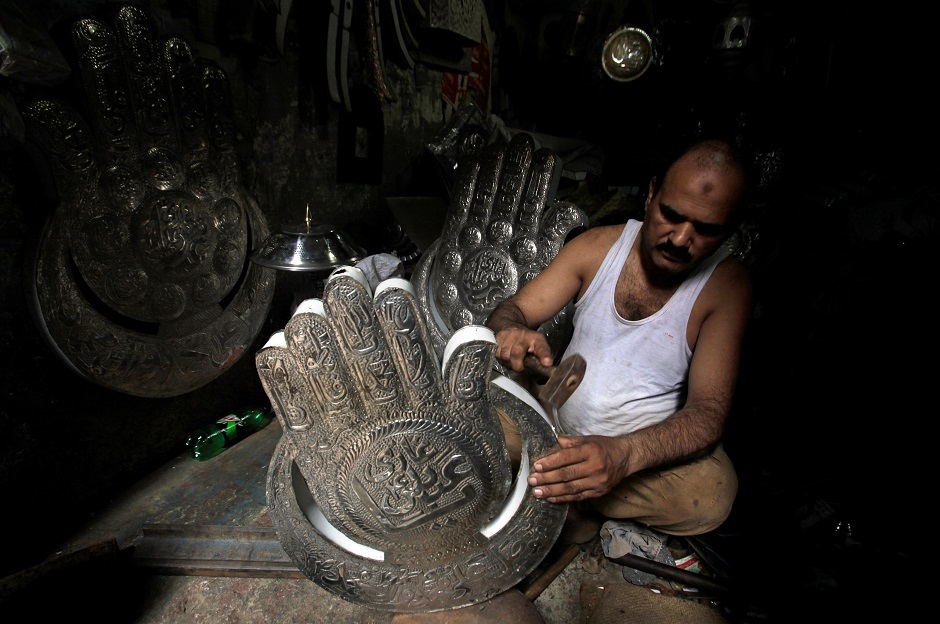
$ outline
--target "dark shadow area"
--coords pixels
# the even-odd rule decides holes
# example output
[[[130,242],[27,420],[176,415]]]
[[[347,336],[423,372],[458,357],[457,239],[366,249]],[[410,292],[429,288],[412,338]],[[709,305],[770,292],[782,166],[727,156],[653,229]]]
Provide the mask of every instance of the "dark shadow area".
[[[34,566],[0,580],[0,609],[9,617],[20,620],[37,621],[66,621],[80,619],[117,623],[136,621],[142,612],[143,599],[146,595],[148,575],[132,563],[130,554],[126,551],[119,551],[113,542],[104,542],[64,556],[46,564]]]

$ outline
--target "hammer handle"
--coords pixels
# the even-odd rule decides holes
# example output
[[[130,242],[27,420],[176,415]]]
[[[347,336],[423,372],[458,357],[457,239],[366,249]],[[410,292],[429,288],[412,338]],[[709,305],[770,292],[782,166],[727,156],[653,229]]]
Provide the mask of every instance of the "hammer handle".
[[[550,378],[555,368],[554,366],[547,367],[542,364],[538,357],[530,353],[525,356],[524,361],[525,368],[531,373],[535,374],[543,378],[539,381],[544,381]]]

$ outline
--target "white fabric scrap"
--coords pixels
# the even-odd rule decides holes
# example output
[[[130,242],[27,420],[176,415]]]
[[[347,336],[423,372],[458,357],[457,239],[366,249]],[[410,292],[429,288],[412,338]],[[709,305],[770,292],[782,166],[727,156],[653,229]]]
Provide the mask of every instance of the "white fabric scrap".
[[[403,277],[404,273],[403,261],[395,255],[384,253],[367,256],[360,261],[354,266],[363,272],[368,280],[373,291],[384,280],[396,277]]]
[[[611,559],[616,559],[625,555],[630,554],[669,565],[675,566],[675,560],[666,544],[668,536],[651,529],[629,521],[608,521],[603,524],[599,533],[605,555]],[[652,574],[624,566],[623,575],[626,580],[636,585],[648,585],[656,581],[657,577]]]

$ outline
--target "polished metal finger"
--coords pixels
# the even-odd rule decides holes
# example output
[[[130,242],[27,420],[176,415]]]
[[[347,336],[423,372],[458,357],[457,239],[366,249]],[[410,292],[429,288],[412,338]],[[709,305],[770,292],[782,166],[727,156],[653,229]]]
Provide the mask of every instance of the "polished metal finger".
[[[577,229],[589,227],[589,220],[586,214],[572,202],[558,201],[551,204],[542,219],[539,234],[539,264],[546,266],[553,259],[564,244],[567,236]]]
[[[294,383],[309,392],[303,397],[306,408],[296,411],[297,419],[287,418],[287,431],[307,431],[316,423],[318,432],[316,447],[320,449],[329,449],[337,440],[339,435],[355,421],[362,408],[355,393],[350,390],[348,373],[344,368],[336,349],[331,327],[324,315],[322,303],[317,300],[309,300],[301,305],[285,326],[284,334],[295,370],[304,383],[302,387],[299,379]]]
[[[235,116],[232,104],[231,90],[227,75],[221,68],[214,64],[208,64],[201,69],[201,90],[204,101],[204,108],[206,112],[206,127],[212,146],[227,158],[234,158],[233,154],[235,139]]]
[[[516,234],[515,227],[516,216],[519,210],[520,201],[526,188],[533,156],[534,142],[528,134],[520,133],[513,137],[508,146],[499,179],[495,199],[486,232],[489,245],[504,245]]]
[[[56,181],[56,187],[61,201],[66,202],[72,200],[96,185],[99,168],[93,141],[93,134],[86,121],[72,108],[57,100],[42,99],[31,103],[24,107],[22,114],[31,140],[42,148]]]
[[[484,396],[495,359],[496,341],[492,331],[487,328],[479,326],[468,326],[457,331],[452,337],[444,354],[442,364],[444,378],[450,395],[463,402],[479,401]]]
[[[490,216],[496,196],[503,164],[506,157],[506,148],[498,144],[492,144],[484,149],[481,155],[481,165],[477,178],[472,201],[467,216],[465,225],[458,239],[462,245],[472,249],[474,245],[479,243],[477,232],[484,233],[489,223]]]
[[[402,279],[391,279],[383,282],[377,289],[374,300],[376,314],[385,336],[403,388],[408,397],[408,402],[415,405],[431,402],[437,398],[441,381],[440,368],[424,318],[420,311],[410,282]]]
[[[77,54],[90,115],[90,124],[93,129],[102,161],[108,164],[121,162],[138,147],[135,121],[131,103],[131,98],[123,68],[120,49],[114,31],[97,19],[89,18],[77,21],[72,29],[72,38]]]
[[[150,18],[140,7],[126,5],[118,9],[115,20],[115,30],[122,54],[131,103],[135,115],[139,149],[144,150],[158,146],[174,150],[176,140],[174,122],[170,107],[170,94],[155,33]]]
[[[535,239],[540,224],[540,220],[556,191],[561,176],[562,166],[560,158],[554,153],[548,150],[542,149],[535,154],[518,214],[517,235]]]
[[[353,376],[363,404],[379,406],[397,401],[403,392],[383,334],[373,311],[373,296],[367,281],[361,271],[353,267],[341,267],[330,276],[324,289],[324,303],[337,343],[337,348],[350,372]]]
[[[493,332],[486,327],[469,324],[453,333],[445,349],[442,362],[445,395],[454,406],[450,411],[457,422],[468,429],[484,450],[484,456],[488,458],[486,472],[492,472],[488,480],[492,483],[494,500],[501,501],[509,485],[510,477],[509,459],[498,417],[489,398],[490,381],[495,362],[496,341]]]
[[[439,241],[446,242],[446,247],[450,248],[455,246],[460,237],[461,232],[469,212],[481,166],[481,160],[477,157],[468,160],[461,164],[452,194],[452,198],[446,216]]]
[[[169,37],[164,43],[162,54],[168,76],[169,88],[173,104],[176,111],[177,129],[179,135],[180,153],[189,157],[195,157],[209,146],[205,123],[205,111],[199,87],[199,73],[195,59],[189,46],[184,40],[178,37]]]

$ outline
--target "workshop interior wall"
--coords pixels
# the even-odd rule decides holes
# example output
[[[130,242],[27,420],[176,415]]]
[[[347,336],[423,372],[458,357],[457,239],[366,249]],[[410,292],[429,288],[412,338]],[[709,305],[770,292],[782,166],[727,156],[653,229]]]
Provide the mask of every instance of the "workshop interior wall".
[[[857,424],[862,413],[882,420],[886,413],[915,413],[923,399],[905,392],[901,401],[883,386],[928,387],[924,372],[909,365],[912,345],[935,346],[935,335],[898,339],[885,335],[863,351],[858,337],[872,335],[871,313],[904,310],[917,322],[929,322],[912,271],[921,271],[936,248],[936,196],[931,185],[913,185],[935,160],[936,130],[925,93],[925,43],[915,9],[862,9],[849,3],[684,1],[548,2],[484,2],[493,40],[491,111],[507,127],[572,139],[601,148],[603,164],[583,181],[565,177],[559,190],[591,214],[617,221],[634,208],[662,151],[682,138],[713,130],[737,135],[761,157],[760,234],[748,259],[757,279],[758,304],[741,389],[742,403],[729,445],[780,489],[792,485],[780,471],[797,446],[811,457],[795,479],[811,483],[813,468],[824,467],[826,478],[842,481],[861,465],[861,445],[875,445],[876,429]],[[244,178],[272,228],[302,221],[308,203],[316,221],[339,225],[371,253],[392,252],[395,222],[387,198],[435,197],[446,203],[448,171],[427,150],[454,113],[442,99],[442,60],[428,57],[411,67],[390,57],[385,70],[397,100],[370,107],[360,74],[354,92],[364,97],[354,120],[330,99],[325,86],[323,19],[329,2],[295,2],[282,53],[275,44],[274,2],[234,1],[214,26],[198,20],[197,8],[213,4],[196,0],[145,1],[162,32],[182,35],[198,54],[216,61],[229,75],[238,123],[238,151]],[[247,403],[267,402],[249,355],[205,387],[179,397],[154,399],[127,396],[92,384],[72,372],[42,337],[27,303],[27,268],[44,221],[55,204],[47,183],[25,154],[15,119],[5,117],[0,136],[0,373],[4,390],[0,404],[0,486],[5,497],[4,534],[16,537],[5,552],[0,576],[36,562],[122,489],[181,452],[186,432]],[[602,77],[592,55],[613,26],[630,22],[650,28],[663,44],[648,77],[618,84]],[[715,52],[711,42],[720,19],[741,6],[757,13],[762,27],[747,50]],[[69,21],[101,11],[105,0],[47,0],[31,3],[45,26],[58,36]],[[28,95],[66,91],[71,84],[38,85],[7,79],[0,83],[5,115]],[[290,292],[283,286],[252,352],[282,325]],[[889,436],[887,457],[896,460],[917,444]],[[370,131],[382,147],[362,161],[347,156],[360,153]],[[856,482],[852,481],[851,506],[862,506]]]

